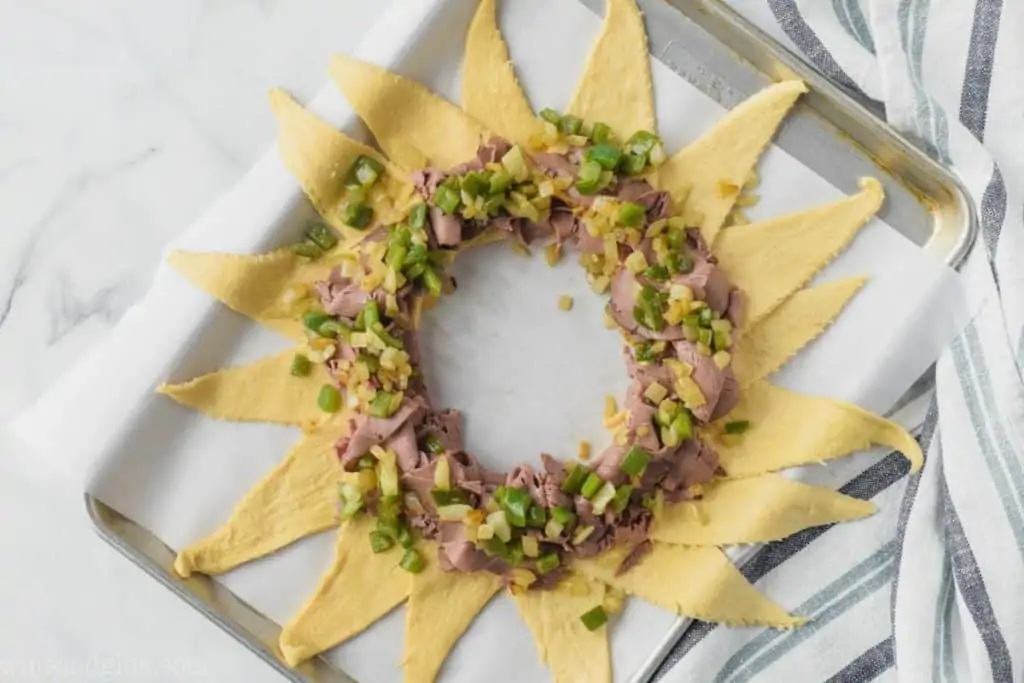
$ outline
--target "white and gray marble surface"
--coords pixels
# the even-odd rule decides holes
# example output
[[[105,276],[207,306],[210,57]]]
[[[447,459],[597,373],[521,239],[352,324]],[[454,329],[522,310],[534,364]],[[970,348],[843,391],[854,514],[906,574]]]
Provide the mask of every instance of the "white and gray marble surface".
[[[99,342],[124,311],[146,291],[162,245],[186,227],[257,159],[275,135],[265,96],[268,86],[283,85],[301,99],[310,98],[326,80],[325,69],[331,52],[351,50],[392,0],[0,0],[0,205],[4,208],[0,242],[0,424],[27,406],[88,349]],[[281,681],[280,676],[101,542],[90,530],[80,502],[42,475],[11,464],[20,454],[0,451],[0,681],[247,681]]]

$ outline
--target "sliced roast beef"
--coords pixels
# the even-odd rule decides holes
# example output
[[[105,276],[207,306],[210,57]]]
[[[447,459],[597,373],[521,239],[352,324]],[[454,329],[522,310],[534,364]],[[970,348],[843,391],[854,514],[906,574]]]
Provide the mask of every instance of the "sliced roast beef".
[[[395,451],[397,465],[401,471],[410,471],[416,468],[420,458],[420,454],[417,443],[416,430],[413,424],[407,421],[389,438],[384,443],[384,447]]]
[[[724,314],[729,306],[731,286],[726,275],[716,264],[706,260],[697,259],[690,273],[676,275],[671,282],[685,285],[692,290],[696,298],[706,301],[709,307],[718,312]]]
[[[737,379],[731,366],[723,372],[723,385],[722,390],[711,416],[712,421],[717,420],[727,415],[734,408],[741,398],[741,390]]]
[[[643,396],[644,388],[640,382],[634,380],[628,389],[625,403],[625,407],[629,412],[629,417],[627,423],[629,437],[632,442],[650,452],[656,451],[661,445],[658,439],[654,417],[658,410],[646,403]]]
[[[615,485],[625,483],[627,476],[619,467],[625,455],[628,450],[628,446],[612,444],[603,451],[594,462],[594,470],[604,481],[609,481]]]
[[[440,411],[431,411],[425,418],[420,432],[423,437],[429,435],[435,437],[442,445],[446,451],[455,452],[462,451],[464,447],[462,431],[462,413],[457,410],[447,409]]]
[[[608,310],[614,321],[624,329],[646,339],[671,341],[683,339],[682,327],[667,324],[662,331],[651,330],[641,325],[637,322],[633,313],[641,286],[632,273],[621,267],[612,277],[611,288],[611,298]]]
[[[382,444],[394,434],[407,422],[417,425],[426,413],[426,405],[419,397],[407,397],[394,415],[388,418],[379,418],[360,414],[351,420],[349,435],[340,439],[336,447],[342,466],[348,470],[353,470],[357,460],[368,452],[374,446]]]
[[[745,296],[743,292],[736,288],[730,290],[725,316],[732,324],[734,328],[738,330],[742,327],[745,308]]]
[[[432,200],[435,193],[438,187],[446,178],[446,174],[438,169],[430,167],[413,172],[410,176],[410,181],[415,187],[418,193],[426,200]]]
[[[635,202],[645,207],[647,221],[652,222],[663,219],[668,217],[671,207],[671,198],[667,192],[655,190],[646,180],[627,180],[621,183],[616,190],[616,197],[621,201]]]
[[[566,156],[554,153],[535,152],[530,155],[533,163],[539,167],[547,174],[551,176],[575,177],[577,170],[577,166],[570,161]]]
[[[622,561],[616,570],[615,575],[619,576],[627,572],[634,567],[648,554],[653,550],[653,543],[649,540],[645,540],[634,546]]]
[[[446,214],[438,207],[431,205],[429,208],[430,227],[437,244],[441,246],[452,247],[456,246],[461,242],[462,236],[462,223],[459,217],[453,214]]]
[[[439,543],[438,554],[439,564],[444,571],[460,571],[464,572],[489,571],[502,574],[506,566],[500,561],[489,557],[467,538],[465,526],[460,522],[442,522],[438,525],[440,530],[438,538]]]
[[[711,420],[724,389],[726,375],[731,373],[731,366],[723,370],[717,366],[711,357],[699,353],[695,345],[688,341],[682,340],[674,343],[676,354],[679,360],[692,366],[693,370],[691,377],[698,385],[705,399],[705,403],[701,406],[690,409],[694,416],[699,422],[706,423]]]

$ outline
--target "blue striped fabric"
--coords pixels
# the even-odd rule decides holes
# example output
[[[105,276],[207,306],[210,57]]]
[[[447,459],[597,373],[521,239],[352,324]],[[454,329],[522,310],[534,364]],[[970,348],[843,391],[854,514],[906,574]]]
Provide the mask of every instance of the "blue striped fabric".
[[[962,269],[973,316],[936,365],[936,391],[919,437],[927,456],[924,470],[904,485],[905,463],[896,453],[867,466],[840,490],[852,496],[889,500],[876,523],[809,529],[762,548],[741,568],[748,579],[801,596],[794,611],[812,617],[806,627],[790,632],[724,629],[698,621],[689,628],[654,678],[669,681],[709,680],[717,682],[815,680],[856,683],[880,679],[955,683],[1024,681],[1024,266],[1024,145],[1016,156],[1007,141],[1020,139],[1024,51],[1017,48],[1009,27],[1024,26],[1024,6],[995,0],[831,0],[832,18],[848,44],[826,44],[819,32],[823,14],[816,5],[813,27],[802,11],[815,0],[768,0],[770,15],[729,0],[771,35],[787,37],[806,61],[856,96],[877,92],[889,122],[936,159],[958,173],[978,209],[981,238]],[[828,580],[806,595],[798,590],[810,566]],[[857,68],[866,54],[877,60],[878,72]],[[866,78],[875,73],[880,82],[857,82],[850,74]]]

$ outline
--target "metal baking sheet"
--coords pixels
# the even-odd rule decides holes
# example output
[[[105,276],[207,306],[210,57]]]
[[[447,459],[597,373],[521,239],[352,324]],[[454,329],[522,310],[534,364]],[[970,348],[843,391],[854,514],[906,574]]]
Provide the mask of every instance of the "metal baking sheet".
[[[880,179],[888,196],[879,216],[914,243],[953,267],[958,266],[971,248],[977,231],[976,216],[971,201],[956,178],[886,125],[867,108],[791,54],[729,8],[715,1],[697,0],[638,0],[646,17],[652,55],[729,109],[773,81],[800,77],[810,88],[783,125],[775,143],[844,192],[856,192],[858,178],[870,174]],[[294,670],[283,663],[277,645],[280,626],[258,612],[214,580],[200,575],[182,580],[172,570],[175,553],[156,536],[87,493],[85,500],[87,511],[100,537],[239,641],[287,679],[299,683],[354,683],[353,679],[319,657]],[[690,622],[681,618],[651,654],[630,683],[648,681]],[[603,13],[604,0],[578,0],[597,14]],[[908,391],[907,400],[929,387],[928,375]]]

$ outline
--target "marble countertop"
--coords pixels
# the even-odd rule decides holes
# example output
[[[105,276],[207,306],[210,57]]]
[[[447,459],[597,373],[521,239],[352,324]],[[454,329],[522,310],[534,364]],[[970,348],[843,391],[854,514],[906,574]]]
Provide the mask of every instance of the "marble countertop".
[[[325,82],[329,54],[352,49],[391,1],[180,0],[173,2],[35,0],[0,2],[0,200],[7,216],[0,234],[0,359],[0,425],[33,401],[105,333],[146,290],[163,244],[190,224],[206,206],[241,176],[273,139],[273,124],[264,93],[279,84],[305,100]],[[18,453],[0,453],[0,542],[5,560],[0,587],[0,681],[280,681],[279,675],[100,541],[90,530],[80,501],[43,476],[12,465]]]

